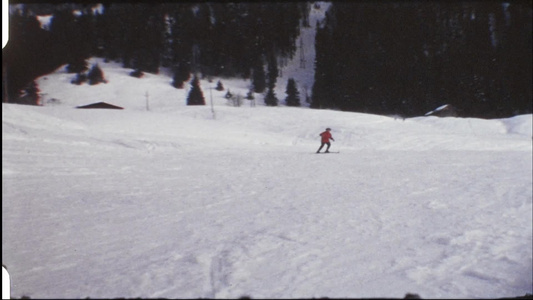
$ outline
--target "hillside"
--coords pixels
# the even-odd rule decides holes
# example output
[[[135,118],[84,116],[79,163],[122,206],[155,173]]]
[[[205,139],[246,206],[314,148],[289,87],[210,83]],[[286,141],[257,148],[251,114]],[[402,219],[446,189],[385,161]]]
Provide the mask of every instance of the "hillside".
[[[62,69],[38,79],[45,106],[2,105],[2,258],[12,277],[12,297],[51,298],[157,298],[296,298],[329,297],[333,298],[402,297],[407,293],[417,293],[423,298],[492,298],[521,296],[532,291],[532,115],[493,120],[425,117],[403,119],[375,115],[286,107],[265,107],[257,94],[255,108],[246,100],[240,108],[229,105],[222,92],[211,90],[219,79],[200,81],[208,105],[191,107],[184,104],[188,89],[174,90],[165,71],[138,79],[127,75],[130,71],[110,62],[92,61],[100,64],[109,83],[92,86],[69,84],[73,76]],[[340,154],[316,155],[319,133],[330,126],[335,140],[331,148]],[[73,107],[102,101],[121,106],[123,110],[77,109]],[[246,80],[220,79],[235,94],[248,92]]]

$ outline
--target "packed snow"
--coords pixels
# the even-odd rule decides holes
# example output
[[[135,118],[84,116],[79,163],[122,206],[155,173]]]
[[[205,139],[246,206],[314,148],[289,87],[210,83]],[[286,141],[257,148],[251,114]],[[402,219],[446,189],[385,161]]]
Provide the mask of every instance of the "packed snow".
[[[245,95],[251,83],[247,80],[218,78],[200,80],[207,106],[185,106],[188,89],[173,89],[166,71],[134,79],[119,64],[92,59],[90,63],[99,63],[109,83],[76,85],[69,83],[75,75],[66,73],[64,66],[37,81],[43,97],[42,107],[2,103],[2,259],[11,276],[11,297],[52,298],[156,297],[171,298],[225,298],[400,297],[413,292],[424,298],[486,298],[520,296],[532,292],[532,114],[494,120],[424,117],[401,119],[384,116],[284,106],[281,92],[276,93],[282,105],[268,108],[257,93],[254,107],[248,99],[238,108],[224,97],[227,90]],[[319,133],[328,126],[333,130],[332,154],[314,154],[320,145]],[[74,107],[102,101],[119,106],[124,110],[78,109]],[[214,90],[217,80],[223,81],[226,91]]]

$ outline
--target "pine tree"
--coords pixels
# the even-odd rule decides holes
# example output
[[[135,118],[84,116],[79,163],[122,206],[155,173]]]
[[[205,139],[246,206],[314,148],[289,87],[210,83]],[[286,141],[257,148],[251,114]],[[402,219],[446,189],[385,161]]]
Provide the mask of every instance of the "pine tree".
[[[94,64],[89,72],[88,71],[87,77],[89,81],[89,84],[92,85],[98,84],[101,82],[106,82],[104,78],[103,72],[98,65],[99,64]]]
[[[31,81],[21,92],[21,94],[18,100],[18,103],[22,104],[35,105],[39,105],[40,103],[40,96],[39,91],[40,91],[36,82],[37,81]]]
[[[175,72],[172,78],[172,86],[178,89],[183,89],[184,87],[184,83],[181,79],[178,73],[176,72]]]
[[[80,73],[84,72],[88,70],[88,63],[84,58],[80,57],[75,57],[77,58],[73,58],[66,68],[68,73]]]
[[[50,73],[65,63],[64,58],[64,54],[58,52],[50,41],[51,37],[51,32],[42,28],[40,23],[35,15],[24,7],[21,12],[9,16],[9,29],[10,33],[9,42],[3,50],[2,55],[2,65],[3,69],[2,82],[2,92],[3,101],[16,102],[21,91],[26,85],[39,76]]]
[[[84,73],[77,73],[76,77],[72,80],[71,81],[72,84],[80,85],[85,82],[87,81],[87,75]]]
[[[267,84],[269,89],[273,89],[275,86],[279,71],[278,68],[276,56],[273,52],[268,57],[268,75],[267,73],[268,80]]]
[[[215,89],[218,91],[223,91],[224,89],[223,85],[220,80],[217,82],[217,85]]]
[[[79,44],[77,41],[78,34],[76,31],[76,19],[69,7],[60,5],[54,12],[49,26],[49,30],[51,34],[51,39],[56,48],[53,50],[62,54],[63,62],[68,64],[73,63],[75,66],[66,69],[70,73],[74,73],[84,71],[79,69],[79,60],[76,59],[79,57]]]
[[[89,11],[81,10],[81,14],[75,15],[69,5],[59,5],[53,14],[49,27],[52,43],[56,48],[54,51],[61,55],[63,62],[67,64],[67,72],[72,73],[84,72],[88,69],[86,59],[91,56],[92,44],[95,39],[93,35],[94,30],[93,23],[94,20]]]
[[[329,75],[329,70],[328,65],[330,65],[328,53],[329,53],[328,44],[331,41],[327,32],[321,25],[317,19],[316,26],[316,30],[315,45],[316,53],[314,65],[315,72],[314,75],[314,83],[312,87],[312,100],[309,108],[321,109],[333,107],[329,95],[328,85],[331,83]]]
[[[230,92],[229,88],[228,90],[224,97],[227,99],[231,99],[233,96],[234,95]]]
[[[277,106],[278,104],[278,100],[274,92],[273,87],[272,87],[270,88],[269,88],[266,95],[264,99],[266,105],[269,106]]]
[[[182,62],[177,65],[174,69],[173,79],[172,84],[175,88],[182,89],[184,86],[184,82],[188,80],[190,77],[190,67],[188,63],[184,62]]]
[[[205,99],[203,95],[203,93],[200,87],[200,83],[198,77],[195,75],[190,83],[192,87],[188,95],[187,100],[187,105],[205,105]]]
[[[302,21],[301,22],[302,26],[306,28],[310,28],[311,26],[309,22],[309,14],[311,7],[311,6],[310,2],[301,2],[297,3],[297,4],[300,11]]]
[[[255,98],[253,92],[254,94],[253,89],[253,88],[249,90],[245,98],[249,100],[254,100]]]
[[[130,37],[127,42],[131,52],[131,67],[138,70],[157,74],[159,71],[160,61],[160,57],[163,52],[164,21],[163,13],[161,9],[161,5],[144,3],[139,3],[131,6],[131,27],[126,31]]]
[[[253,74],[252,81],[254,92],[259,93],[261,93],[265,91],[266,85],[266,81],[264,69],[262,63],[257,63],[257,64],[253,69]]]
[[[77,16],[74,25],[75,34],[72,38],[72,46],[69,47],[67,51],[70,52],[69,56],[70,58],[68,62],[67,71],[71,73],[75,73],[86,72],[89,68],[89,64],[87,60],[93,53],[94,46],[96,39],[94,32],[95,28],[94,24],[95,18],[90,9],[83,9],[81,15]]]
[[[300,106],[300,101],[299,92],[297,88],[295,80],[293,78],[289,78],[288,81],[286,89],[287,98],[286,99],[286,105],[289,106]]]
[[[143,71],[139,69],[136,69],[134,70],[128,74],[133,77],[140,78],[144,76],[144,72]]]

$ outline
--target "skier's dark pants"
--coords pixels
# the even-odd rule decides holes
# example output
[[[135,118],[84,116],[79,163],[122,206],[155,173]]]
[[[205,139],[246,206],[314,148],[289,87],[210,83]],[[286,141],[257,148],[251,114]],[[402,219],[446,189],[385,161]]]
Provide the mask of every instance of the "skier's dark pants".
[[[320,147],[317,151],[317,152],[321,152],[319,151],[324,147],[322,146],[327,145],[326,152],[328,152],[331,145],[331,143],[329,142],[323,143],[325,142],[322,142]]]

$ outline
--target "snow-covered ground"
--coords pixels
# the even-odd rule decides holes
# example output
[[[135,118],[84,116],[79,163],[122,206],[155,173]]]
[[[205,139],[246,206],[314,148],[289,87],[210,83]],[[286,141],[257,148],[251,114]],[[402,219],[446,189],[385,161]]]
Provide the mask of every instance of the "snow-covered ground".
[[[426,117],[396,119],[384,116],[305,108],[263,106],[262,95],[256,94],[257,105],[253,108],[247,99],[241,107],[229,106],[224,91],[210,90],[217,82],[201,81],[207,106],[186,107],[187,89],[175,90],[164,71],[135,79],[117,64],[98,61],[109,83],[92,86],[69,84],[74,75],[66,73],[64,67],[37,80],[44,99],[44,107],[2,104],[2,261],[12,276],[12,297],[51,298],[153,297],[176,298],[228,298],[393,297],[400,298],[410,292],[425,298],[486,298],[520,296],[532,291],[532,114],[494,120]],[[320,132],[331,126],[334,139],[331,150],[340,154],[316,155]],[[124,110],[74,109],[75,106],[102,101],[121,106]],[[221,79],[225,87],[246,96],[249,81]]]

